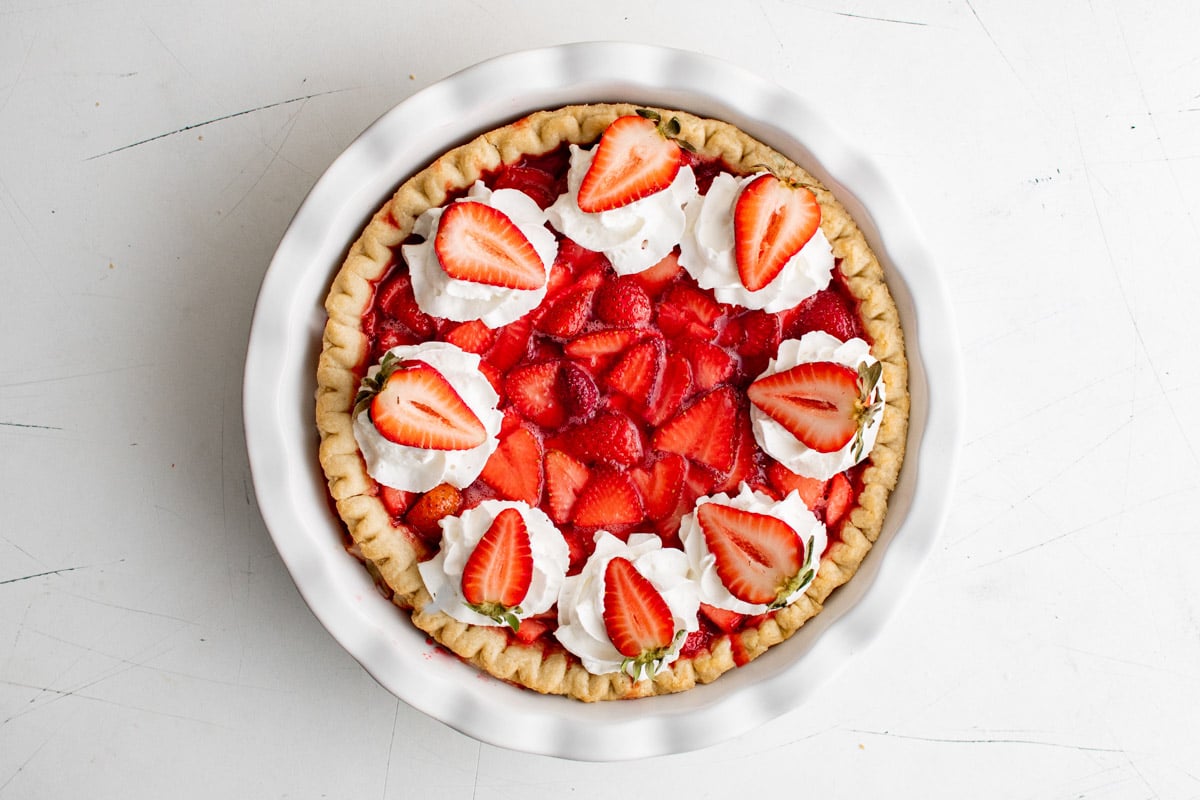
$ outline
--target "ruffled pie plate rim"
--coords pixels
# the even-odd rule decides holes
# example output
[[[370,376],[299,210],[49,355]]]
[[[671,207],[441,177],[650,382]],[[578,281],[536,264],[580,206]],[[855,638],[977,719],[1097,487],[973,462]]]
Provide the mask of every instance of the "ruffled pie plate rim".
[[[512,53],[471,66],[407,98],[375,122],[338,157],[310,191],[282,238],[259,290],[247,353],[243,394],[245,435],[258,504],[268,530],[301,595],[324,627],[380,684],[410,706],[482,742],[525,752],[588,761],[615,761],[692,751],[732,738],[799,707],[875,638],[915,581],[947,515],[961,426],[962,386],[954,322],[944,287],[907,209],[868,158],[850,148],[806,101],[741,67],[693,52],[624,43],[583,43]],[[826,601],[823,611],[792,637],[745,666],[681,694],[588,704],[510,686],[444,653],[373,587],[369,573],[344,550],[340,524],[328,505],[313,422],[313,380],[325,319],[322,300],[350,242],[400,182],[455,144],[541,108],[616,100],[677,108],[730,122],[800,163],[832,189],[861,227],[886,274],[905,331],[911,401],[907,453],[881,535],[854,578]]]

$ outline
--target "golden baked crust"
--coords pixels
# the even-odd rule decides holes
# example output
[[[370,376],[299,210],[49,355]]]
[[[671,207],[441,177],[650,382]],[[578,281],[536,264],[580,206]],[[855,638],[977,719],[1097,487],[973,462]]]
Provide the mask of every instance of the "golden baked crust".
[[[871,353],[882,362],[887,401],[877,439],[862,477],[857,501],[823,558],[817,576],[801,600],[769,616],[756,627],[714,639],[708,649],[690,658],[680,658],[652,680],[634,683],[626,674],[593,675],[560,650],[513,643],[502,629],[467,625],[428,607],[431,599],[416,567],[424,546],[392,523],[366,470],[351,430],[351,411],[370,346],[360,323],[373,298],[374,286],[392,264],[392,250],[407,237],[422,211],[444,204],[450,192],[468,187],[485,173],[529,155],[546,153],[566,143],[593,143],[613,120],[645,107],[625,104],[576,105],[536,113],[452,149],[405,182],[371,219],[333,280],[325,305],[328,315],[317,373],[316,420],[321,439],[319,454],[333,500],[359,555],[401,608],[411,610],[414,623],[448,649],[496,677],[539,691],[593,701],[677,692],[714,679],[789,637],[819,611],[831,592],[851,578],[879,535],[904,455],[908,415],[907,366],[900,320],[880,265],[855,222],[831,192],[800,166],[728,123],[667,109],[656,109],[664,118],[677,117],[682,125],[679,138],[693,145],[701,158],[721,160],[733,172],[748,173],[765,169],[810,187],[822,207],[821,228],[832,245],[845,284],[858,302],[862,324],[872,343]]]

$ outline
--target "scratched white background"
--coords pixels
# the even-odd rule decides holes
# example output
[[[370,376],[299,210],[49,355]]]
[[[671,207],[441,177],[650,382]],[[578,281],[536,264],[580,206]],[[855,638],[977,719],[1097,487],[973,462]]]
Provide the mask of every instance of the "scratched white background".
[[[1200,798],[1200,479],[1196,313],[1200,299],[1200,11],[1193,1],[861,0],[567,4],[543,0],[269,3],[0,0],[0,798],[260,797],[601,798],[642,794],[719,797],[769,791],[821,797]],[[672,45],[735,61],[804,95],[882,167],[910,205],[945,277],[960,329],[970,405],[951,515],[915,591],[878,640],[802,709],[709,751],[617,765],[571,763],[480,745],[394,700],[344,653],[308,612],[274,550],[255,504],[241,429],[241,371],[256,290],[281,234],[312,183],[362,128],[410,93],[478,60],[514,50],[593,38]]]

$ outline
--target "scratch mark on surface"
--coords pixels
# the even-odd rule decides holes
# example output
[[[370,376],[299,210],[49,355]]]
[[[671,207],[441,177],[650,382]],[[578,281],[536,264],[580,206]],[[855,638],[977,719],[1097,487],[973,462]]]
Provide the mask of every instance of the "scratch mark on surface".
[[[61,427],[21,423],[0,421],[0,426],[30,429],[34,429],[60,431],[65,430]]]
[[[1036,746],[1070,750],[1080,752],[1113,753],[1128,756],[1127,751],[1119,748],[1105,748],[1101,747],[1031,739],[1003,738],[980,738],[962,739],[943,737],[930,737],[893,733],[889,731],[876,731],[850,728],[846,730],[859,734],[933,743],[958,744],[1015,745]]]
[[[846,12],[835,11],[834,14],[847,17],[866,20],[925,27],[927,23],[916,21],[865,15]]]
[[[77,570],[86,568],[88,565],[81,565],[72,567],[56,569],[15,578],[0,580],[0,585],[12,584],[41,577],[63,574]]]
[[[168,137],[220,122],[274,108],[308,100],[313,98],[346,91],[350,89],[336,89],[292,98],[240,111],[184,126],[164,133],[159,134],[101,153],[88,157],[85,161],[90,161],[117,153]]]
[[[385,799],[388,795],[388,787],[390,779],[390,773],[393,755],[395,747],[395,735],[397,727],[399,711],[399,700],[397,700],[395,706],[391,736],[389,743],[388,757],[386,766],[383,787],[383,796]]]
[[[83,378],[104,376],[130,370],[144,369],[155,365],[148,363],[118,367],[91,372],[72,373],[67,375],[4,383],[0,383],[0,389],[14,388]]]

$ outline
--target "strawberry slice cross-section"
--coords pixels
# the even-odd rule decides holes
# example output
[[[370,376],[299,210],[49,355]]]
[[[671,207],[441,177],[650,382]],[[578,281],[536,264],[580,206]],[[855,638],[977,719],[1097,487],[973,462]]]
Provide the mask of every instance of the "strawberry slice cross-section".
[[[411,447],[438,450],[468,450],[483,444],[487,437],[485,426],[445,377],[436,369],[423,361],[413,360],[401,361],[389,353],[381,363],[379,373],[365,380],[356,401],[356,411],[369,405],[371,420],[381,435],[390,442]]]
[[[494,519],[466,561],[461,579],[463,596],[469,607],[480,614],[508,626],[515,632],[520,627],[520,606],[531,586],[534,567],[531,541],[524,519],[516,509],[509,507],[502,510]]]
[[[475,201],[460,201],[452,204],[443,212],[434,241],[435,252],[444,271],[452,278],[506,288],[529,290],[542,288],[546,282],[546,270],[534,246],[509,217],[497,209]]]
[[[861,453],[862,431],[871,424],[881,405],[872,398],[879,379],[879,371],[875,365],[861,367],[857,370],[836,362],[808,362],[758,379],[746,390],[750,401],[765,414],[777,422],[807,447],[823,453],[839,451],[854,439],[860,444],[855,453],[856,459]]]
[[[607,127],[595,149],[592,162],[581,183],[577,197],[579,208],[588,213],[603,212],[624,206],[667,188],[674,180],[683,162],[682,150],[672,137],[678,133],[679,123],[674,119],[664,123],[656,113],[646,111],[644,115],[619,117]]]
[[[696,517],[708,548],[714,558],[717,574],[731,595],[745,602],[775,608],[782,607],[789,597],[812,578],[810,566],[812,544],[806,547],[794,530],[784,521],[771,515],[752,512],[709,501],[696,508]]]
[[[622,557],[614,557],[605,565],[603,618],[606,631],[615,648],[625,659],[622,667],[623,671],[631,669],[636,678],[648,666],[651,676],[664,659],[669,655],[677,637],[672,613],[666,601],[650,581],[639,572],[632,562]]]
[[[789,260],[813,237],[820,223],[821,213],[816,197],[807,188],[791,185],[770,174],[764,174],[750,182],[739,195],[734,210],[735,260],[742,283],[749,291],[759,291],[775,279]]]

